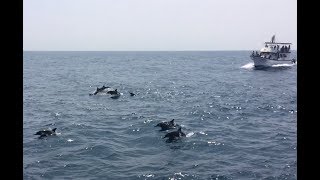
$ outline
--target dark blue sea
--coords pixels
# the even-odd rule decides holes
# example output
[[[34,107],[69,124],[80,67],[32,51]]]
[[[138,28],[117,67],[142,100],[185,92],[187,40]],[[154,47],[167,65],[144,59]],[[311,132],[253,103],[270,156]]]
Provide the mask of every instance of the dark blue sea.
[[[249,180],[262,179],[266,180],[297,179],[297,65],[282,64],[267,68],[255,69],[250,58],[251,51],[221,51],[199,52],[180,52],[23,52],[23,179],[129,179],[216,179],[220,180],[239,179]],[[159,131],[160,127],[154,127],[158,122],[172,120],[181,126],[186,136],[172,142],[167,142],[163,138],[166,133],[177,130]],[[117,89],[122,95],[116,99],[107,94],[88,95],[103,85]],[[56,128],[56,135],[39,139],[35,133],[41,129]],[[136,96],[130,96],[129,92],[134,92]]]

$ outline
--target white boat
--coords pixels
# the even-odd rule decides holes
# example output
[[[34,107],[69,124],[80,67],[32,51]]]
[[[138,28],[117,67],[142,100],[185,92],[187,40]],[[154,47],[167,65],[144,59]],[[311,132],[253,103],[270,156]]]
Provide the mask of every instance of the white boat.
[[[271,37],[271,42],[264,42],[265,46],[259,51],[261,52],[254,52],[254,50],[250,56],[250,57],[253,61],[255,67],[264,66],[270,66],[278,64],[292,64],[296,63],[296,59],[292,58],[291,57],[291,47],[292,43],[289,43],[275,42],[275,35]]]

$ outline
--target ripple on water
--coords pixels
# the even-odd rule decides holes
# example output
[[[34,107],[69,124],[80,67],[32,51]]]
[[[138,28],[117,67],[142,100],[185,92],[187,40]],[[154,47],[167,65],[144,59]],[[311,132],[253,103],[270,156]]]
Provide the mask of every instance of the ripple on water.
[[[276,67],[260,70],[253,68],[253,63],[248,63],[248,51],[227,52],[216,52],[24,52],[24,103],[23,134],[24,170],[23,175],[25,179],[179,179],[296,179],[296,119],[297,115],[296,98],[296,66],[285,68]],[[160,131],[155,126],[158,122],[171,120],[176,118],[176,123],[180,125],[187,136],[169,144],[163,138],[165,134],[177,130]],[[114,100],[108,96],[88,96],[97,87],[104,85],[119,89],[122,94],[120,98]],[[39,129],[57,127],[58,136],[39,139],[33,135]],[[134,92],[137,96],[130,96],[128,92]]]

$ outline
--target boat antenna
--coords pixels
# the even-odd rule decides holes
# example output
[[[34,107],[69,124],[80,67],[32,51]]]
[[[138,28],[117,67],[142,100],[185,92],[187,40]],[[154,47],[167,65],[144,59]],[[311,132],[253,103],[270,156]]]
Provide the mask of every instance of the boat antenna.
[[[273,44],[275,41],[275,35],[273,35],[271,41]]]

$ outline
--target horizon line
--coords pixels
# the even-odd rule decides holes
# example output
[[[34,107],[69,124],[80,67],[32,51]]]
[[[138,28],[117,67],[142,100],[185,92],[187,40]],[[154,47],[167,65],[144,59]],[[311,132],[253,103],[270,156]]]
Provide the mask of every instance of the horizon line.
[[[188,52],[205,51],[258,51],[256,50],[23,50],[23,52]],[[292,51],[297,51],[297,49],[292,49]]]

